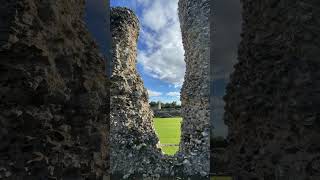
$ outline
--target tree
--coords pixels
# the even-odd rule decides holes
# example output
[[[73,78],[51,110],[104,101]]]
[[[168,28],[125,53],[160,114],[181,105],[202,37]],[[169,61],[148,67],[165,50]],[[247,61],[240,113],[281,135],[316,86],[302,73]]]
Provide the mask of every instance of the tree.
[[[148,104],[152,107],[156,107],[157,105],[157,103],[153,101],[152,101]]]
[[[171,104],[172,109],[173,108],[176,108],[177,104],[176,100],[175,102],[174,100]]]

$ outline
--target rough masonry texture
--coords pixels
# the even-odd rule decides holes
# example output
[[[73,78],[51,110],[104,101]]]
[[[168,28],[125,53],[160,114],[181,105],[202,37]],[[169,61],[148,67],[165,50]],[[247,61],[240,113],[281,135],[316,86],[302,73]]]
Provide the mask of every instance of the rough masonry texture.
[[[190,167],[185,168],[193,168],[197,173],[204,174],[208,174],[209,170],[210,138],[209,134],[210,130],[209,106],[210,88],[209,78],[210,74],[210,39],[209,35],[210,29],[209,17],[210,13],[210,7],[209,0],[179,0],[179,16],[183,42],[185,52],[186,72],[184,81],[181,92],[182,114],[183,120],[181,129],[182,129],[180,148],[180,152],[184,154],[190,160]]]
[[[180,18],[186,52],[186,61],[188,65],[187,69],[186,80],[183,87],[183,101],[185,117],[182,127],[181,151],[174,156],[163,155],[157,146],[158,140],[153,127],[153,114],[148,102],[148,94],[136,69],[137,45],[137,40],[139,32],[139,23],[137,18],[132,11],[126,8],[113,8],[111,11],[111,26],[113,46],[113,63],[111,81],[111,158],[111,173],[120,178],[131,178],[135,175],[140,175],[144,177],[177,176],[177,175],[194,176],[199,179],[209,174],[209,109],[208,105],[209,93],[209,26],[208,21],[209,9],[209,5],[207,1],[188,1],[182,0],[179,4]],[[188,19],[183,16],[187,13],[192,14]]]
[[[99,179],[106,176],[108,169],[108,105],[108,83],[104,73],[104,62],[88,32],[83,21],[84,0],[48,0],[44,1],[36,0],[23,0],[9,1],[1,0],[0,15],[0,131],[0,179],[21,179],[25,180],[42,179]]]
[[[265,0],[258,1],[242,0],[243,10],[243,16],[242,41],[239,48],[239,63],[235,66],[235,70],[231,77],[230,83],[227,88],[225,121],[229,128],[229,138],[230,144],[228,148],[229,170],[242,179],[248,180],[259,179],[280,179],[315,180],[320,178],[320,118],[319,109],[320,95],[319,91],[320,87],[320,58],[320,31],[319,27],[320,5],[319,1],[297,0],[288,1],[284,0],[273,1]]]
[[[130,10],[125,8],[111,8],[111,25],[113,53],[111,84],[111,107],[110,111],[111,123],[111,140],[111,170],[113,174],[126,174],[125,177],[127,177],[131,174],[145,174],[160,173],[155,171],[155,165],[160,164],[161,152],[157,147],[158,140],[153,127],[153,114],[149,106],[147,90],[143,87],[143,82],[136,69],[137,46],[137,42],[139,31],[139,25],[138,20],[134,13]]]

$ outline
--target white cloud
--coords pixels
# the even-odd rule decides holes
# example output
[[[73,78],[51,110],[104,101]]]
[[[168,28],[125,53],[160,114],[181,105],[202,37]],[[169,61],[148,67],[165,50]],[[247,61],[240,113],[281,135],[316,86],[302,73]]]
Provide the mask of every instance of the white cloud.
[[[172,84],[177,87],[181,86],[183,82],[185,70],[184,53],[180,28],[180,24],[178,18],[177,6],[178,0],[159,0],[155,1],[139,0],[140,3],[143,4],[144,8],[142,15],[140,40],[146,48],[138,50],[138,61],[143,67],[146,73],[153,77]]]
[[[155,31],[158,31],[165,27],[167,24],[172,22],[175,23],[175,21],[178,21],[177,11],[178,5],[177,6],[178,2],[177,0],[157,0],[152,2],[149,6],[145,6],[145,8],[143,11],[142,24]],[[149,5],[150,2],[146,3],[147,2],[143,2],[144,5],[148,4]]]
[[[169,92],[165,94],[168,96],[180,96],[180,92]]]
[[[149,97],[157,97],[162,95],[162,93],[161,92],[153,91],[148,89],[148,91],[147,89]]]

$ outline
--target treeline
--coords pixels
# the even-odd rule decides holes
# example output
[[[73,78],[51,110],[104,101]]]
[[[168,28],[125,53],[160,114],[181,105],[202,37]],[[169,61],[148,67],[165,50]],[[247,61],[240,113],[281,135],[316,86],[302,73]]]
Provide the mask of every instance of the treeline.
[[[176,101],[174,101],[170,103],[161,103],[161,108],[181,108],[181,105],[178,105]],[[151,107],[156,107],[154,108],[158,107],[158,102],[151,101],[150,103],[149,103]]]

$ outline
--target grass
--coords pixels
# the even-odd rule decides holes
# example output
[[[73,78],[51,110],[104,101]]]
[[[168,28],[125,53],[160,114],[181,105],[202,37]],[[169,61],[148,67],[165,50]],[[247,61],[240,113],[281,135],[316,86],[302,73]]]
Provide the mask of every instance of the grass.
[[[155,129],[161,144],[180,144],[181,126],[182,118],[180,117],[176,117],[174,118],[154,118],[154,123]],[[162,146],[162,150],[165,154],[172,155],[173,155],[178,151],[179,147],[177,146],[164,146],[163,148]],[[209,179],[211,180],[232,180],[232,177],[224,176],[214,176]]]
[[[180,142],[181,128],[181,124],[182,118],[180,117],[177,117],[173,118],[154,118],[154,123],[155,129],[161,144],[176,144],[178,145]],[[164,146],[161,148],[164,153],[169,155],[173,155],[178,151],[179,147],[178,146]]]

